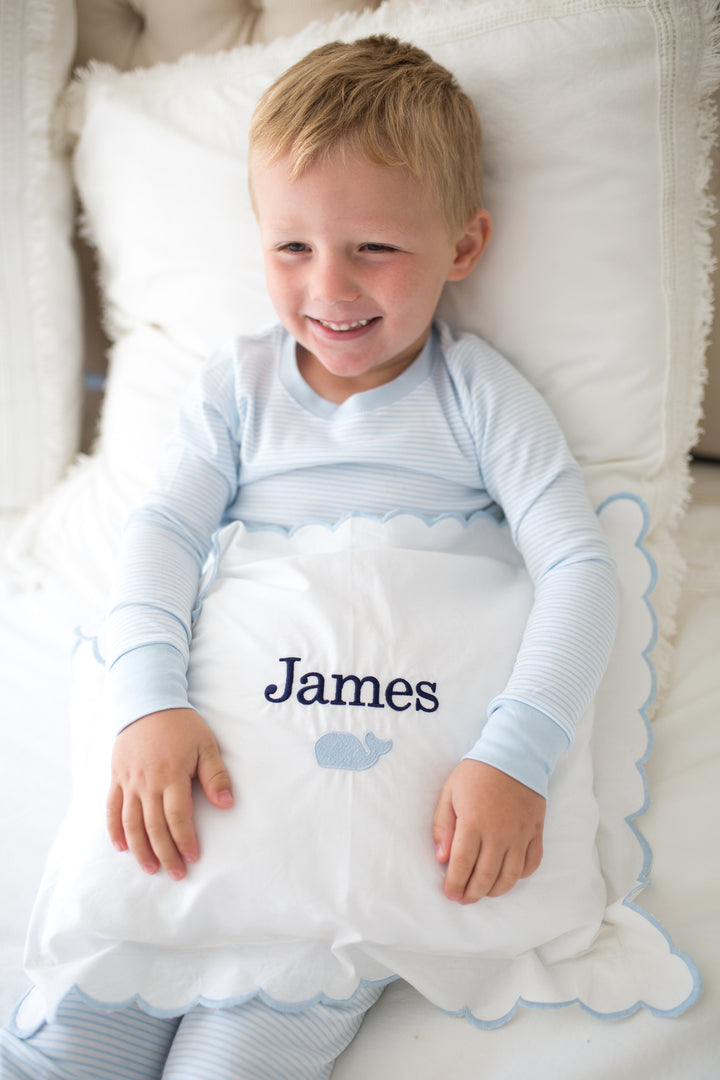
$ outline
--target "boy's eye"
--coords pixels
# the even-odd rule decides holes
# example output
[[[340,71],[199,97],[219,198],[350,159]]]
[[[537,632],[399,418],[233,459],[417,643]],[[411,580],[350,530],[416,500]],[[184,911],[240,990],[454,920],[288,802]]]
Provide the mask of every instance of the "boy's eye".
[[[302,242],[288,242],[280,246],[279,250],[294,253],[302,253],[308,250],[307,245]]]
[[[363,250],[371,253],[386,252],[394,250],[391,246],[380,243],[367,243],[362,246]]]

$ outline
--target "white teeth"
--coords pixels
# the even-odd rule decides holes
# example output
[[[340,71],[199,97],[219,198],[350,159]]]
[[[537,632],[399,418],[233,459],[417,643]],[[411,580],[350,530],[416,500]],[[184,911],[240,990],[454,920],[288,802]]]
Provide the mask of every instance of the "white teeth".
[[[350,323],[335,323],[323,320],[316,320],[322,325],[334,331],[346,331],[366,326],[370,321],[369,319],[365,319]]]

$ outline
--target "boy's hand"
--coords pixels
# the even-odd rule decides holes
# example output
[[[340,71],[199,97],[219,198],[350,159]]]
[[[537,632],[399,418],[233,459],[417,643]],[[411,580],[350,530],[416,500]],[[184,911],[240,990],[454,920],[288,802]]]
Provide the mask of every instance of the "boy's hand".
[[[144,871],[153,874],[162,866],[175,881],[185,876],[187,863],[195,862],[199,856],[199,848],[192,819],[192,781],[196,776],[211,803],[220,808],[232,806],[233,800],[230,779],[219,752],[214,736],[200,715],[191,708],[178,708],[148,714],[121,731],[116,740],[112,756],[112,779],[107,801],[107,827],[114,846],[120,851],[130,850]]]
[[[467,905],[487,896],[496,897],[508,892],[520,878],[529,877],[539,867],[542,856],[542,839],[546,802],[544,798],[523,784],[489,765],[466,758],[454,769],[443,787],[434,816],[433,834],[438,862],[448,863],[444,891],[447,898]]]

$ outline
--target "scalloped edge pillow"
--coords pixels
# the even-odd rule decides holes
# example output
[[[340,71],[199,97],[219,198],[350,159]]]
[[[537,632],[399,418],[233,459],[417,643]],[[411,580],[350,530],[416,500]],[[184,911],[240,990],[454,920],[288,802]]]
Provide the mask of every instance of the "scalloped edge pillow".
[[[578,456],[595,503],[621,489],[643,496],[651,513],[647,544],[660,569],[655,599],[660,631],[653,655],[661,684],[665,678],[682,564],[672,536],[688,494],[687,456],[698,426],[705,345],[710,315],[708,170],[714,122],[711,94],[718,81],[714,2],[705,0],[391,0],[378,10],[314,24],[294,37],[122,74],[106,66],[94,66],[76,82],[67,98],[63,124],[77,143],[74,166],[88,234],[99,250],[107,321],[115,342],[98,448],[22,526],[9,550],[9,560],[34,572],[50,566],[97,606],[102,603],[122,521],[151,479],[159,447],[171,427],[175,407],[198,362],[226,337],[258,328],[274,318],[265,294],[255,227],[246,190],[246,131],[255,100],[287,65],[323,41],[385,31],[414,40],[451,68],[478,105],[485,131],[486,200],[496,222],[492,243],[471,280],[448,288],[441,313],[459,328],[478,330],[520,367],[547,397]]]
[[[333,528],[308,524],[286,535],[230,525],[219,534],[220,561],[206,589],[193,636],[189,678],[191,701],[209,718],[239,795],[232,809],[219,812],[198,795],[194,811],[203,855],[181,883],[144,875],[131,856],[115,853],[103,824],[106,781],[115,728],[102,720],[103,667],[97,641],[87,634],[76,656],[74,794],[70,813],[50,856],[31,924],[25,963],[36,988],[19,1010],[20,1027],[41,1021],[73,987],[104,1009],[114,1010],[131,1000],[153,1015],[178,1015],[197,1003],[219,1008],[260,995],[280,1008],[295,1008],[318,999],[346,1000],[362,982],[382,984],[401,976],[437,1006],[491,1028],[510,1019],[519,1006],[558,1007],[575,1003],[603,1019],[625,1016],[643,1007],[658,1015],[675,1016],[696,1001],[701,982],[694,964],[632,899],[647,881],[646,848],[632,821],[647,807],[642,770],[650,738],[645,713],[654,680],[644,652],[655,631],[648,598],[654,568],[641,546],[648,516],[637,497],[609,498],[600,513],[623,583],[621,630],[596,703],[578,726],[577,739],[551,776],[542,867],[505,896],[462,907],[446,900],[432,841],[432,816],[443,780],[479,734],[486,704],[506,680],[532,603],[532,586],[506,527],[481,514],[467,524],[450,515],[429,525],[406,513],[379,520],[353,516]]]

